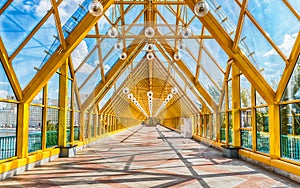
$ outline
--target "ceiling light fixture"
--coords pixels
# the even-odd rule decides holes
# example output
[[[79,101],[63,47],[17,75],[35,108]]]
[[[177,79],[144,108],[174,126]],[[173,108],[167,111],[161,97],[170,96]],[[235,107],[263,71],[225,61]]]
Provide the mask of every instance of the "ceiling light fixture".
[[[102,15],[103,11],[103,7],[101,3],[101,2],[98,1],[98,0],[94,0],[89,4],[88,8],[89,12],[94,16],[98,16]]]
[[[148,52],[146,56],[147,60],[153,60],[154,58],[154,54],[152,52]]]
[[[114,49],[118,51],[123,49],[123,46],[121,42],[118,42],[114,44]]]
[[[181,54],[178,52],[177,51],[174,55],[174,60],[178,61],[179,60],[181,59]]]
[[[200,1],[196,3],[194,7],[194,11],[195,15],[200,16],[198,17],[202,17],[204,16],[208,13],[209,9],[209,7],[206,1],[204,0],[200,0]]]
[[[124,52],[122,53],[121,53],[119,57],[121,60],[125,60],[127,58],[127,54]]]
[[[155,35],[155,31],[153,27],[150,26],[146,28],[144,32],[144,33],[147,38],[151,38]]]

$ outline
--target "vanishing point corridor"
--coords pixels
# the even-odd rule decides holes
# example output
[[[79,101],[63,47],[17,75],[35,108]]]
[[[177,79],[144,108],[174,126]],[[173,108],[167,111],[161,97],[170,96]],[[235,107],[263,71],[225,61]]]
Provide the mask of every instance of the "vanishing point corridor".
[[[183,138],[180,134],[160,126],[137,126],[109,137],[103,138],[99,144],[89,146],[77,152],[76,157],[66,158],[59,158],[47,164],[1,182],[0,187],[73,187],[129,188],[134,187],[140,188],[153,187],[215,187],[219,188],[232,187],[299,187],[299,184],[258,167],[237,159],[229,159],[224,157],[220,151],[212,147],[198,143],[191,139]]]

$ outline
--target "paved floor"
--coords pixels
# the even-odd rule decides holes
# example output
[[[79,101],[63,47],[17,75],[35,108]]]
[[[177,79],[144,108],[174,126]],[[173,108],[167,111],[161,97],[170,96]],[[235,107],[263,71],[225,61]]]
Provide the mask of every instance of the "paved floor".
[[[133,187],[140,188],[154,187],[152,188],[173,187],[184,187],[188,188],[209,187],[223,188],[228,187],[249,187],[253,188],[262,187],[300,187],[300,185],[290,180],[260,168],[239,160],[235,159],[234,160],[223,157],[221,152],[213,148],[200,144],[190,139],[183,138],[178,134],[162,127],[146,127],[140,126],[104,139],[101,144],[89,147],[78,152],[75,158],[61,158],[47,164],[6,180],[0,183],[0,187],[74,187],[129,188]]]

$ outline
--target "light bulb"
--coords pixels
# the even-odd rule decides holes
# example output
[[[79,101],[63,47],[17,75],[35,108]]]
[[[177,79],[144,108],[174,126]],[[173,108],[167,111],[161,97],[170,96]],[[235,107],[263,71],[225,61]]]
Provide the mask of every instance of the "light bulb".
[[[101,3],[97,0],[93,0],[89,5],[88,8],[89,12],[94,16],[100,16],[103,12],[103,7]]]
[[[168,94],[167,98],[170,100],[173,96],[172,94]]]
[[[178,61],[179,60],[181,59],[181,54],[178,52],[174,54],[174,60]]]
[[[128,94],[128,98],[131,99],[133,98],[133,94]]]
[[[127,87],[126,86],[123,90],[124,95],[125,94],[129,94],[129,88]]]
[[[192,32],[191,33],[191,29],[186,27],[185,29],[184,27],[181,34],[183,38],[189,38],[190,37]]]
[[[177,94],[178,93],[178,89],[175,87],[174,86],[171,90],[172,95],[173,94]]]
[[[147,57],[146,55],[147,60],[153,60],[154,58],[154,54],[151,52],[147,53]]]
[[[153,44],[148,44],[147,47],[147,51],[153,51],[154,47],[153,48]]]
[[[119,57],[120,57],[121,60],[125,60],[127,58],[127,54],[124,52],[122,53],[121,53]]]
[[[209,7],[207,3],[205,2],[207,1],[202,0],[198,2],[197,2],[194,7],[194,12],[197,16],[201,17],[205,16],[208,12],[209,11]]]
[[[180,40],[178,48],[182,50],[186,49],[185,48],[185,44],[181,41]]]
[[[114,38],[118,36],[118,30],[114,27],[113,27],[109,29],[108,32],[108,36],[112,38]]]
[[[151,91],[147,92],[147,96],[150,97],[154,96],[153,95],[153,93],[154,92]]]
[[[152,38],[155,34],[155,30],[150,26],[146,28],[144,34],[145,32],[145,36],[148,38]]]
[[[116,44],[115,42],[114,49],[117,50],[122,50],[123,46],[121,42],[117,42]]]

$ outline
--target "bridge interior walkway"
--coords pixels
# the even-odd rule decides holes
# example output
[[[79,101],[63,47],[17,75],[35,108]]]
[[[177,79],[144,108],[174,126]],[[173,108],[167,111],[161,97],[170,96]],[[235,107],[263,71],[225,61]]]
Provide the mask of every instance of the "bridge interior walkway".
[[[1,182],[0,187],[87,187],[99,187],[103,188],[108,187],[126,188],[135,187],[139,188],[154,187],[219,187],[299,187],[300,185],[293,181],[268,171],[262,168],[237,159],[231,159],[224,157],[220,151],[208,146],[197,142],[191,139],[184,138],[179,134],[164,127],[160,126],[153,127],[141,125],[105,138],[99,144],[89,146],[77,152],[77,156],[70,158],[59,158],[47,164],[25,172]]]

